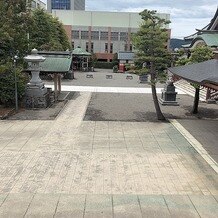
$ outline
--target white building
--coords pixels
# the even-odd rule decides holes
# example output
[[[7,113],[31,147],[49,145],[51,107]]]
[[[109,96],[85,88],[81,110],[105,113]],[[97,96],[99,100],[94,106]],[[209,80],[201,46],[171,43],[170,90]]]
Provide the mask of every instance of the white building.
[[[40,0],[32,0],[31,3],[31,7],[32,9],[41,8],[46,9],[46,4]]]
[[[138,28],[142,21],[139,13],[121,12],[111,12],[89,11],[63,10],[52,10],[53,16],[58,17],[65,27],[68,36],[73,48],[75,48],[79,46],[88,52],[95,53],[98,59],[102,61],[110,61],[113,59],[114,53],[118,53],[120,51],[132,51],[133,48],[131,42],[131,34],[137,32]],[[162,13],[157,15],[164,19],[169,20],[171,15]],[[168,29],[169,35],[170,39],[170,30],[168,25],[164,27]]]

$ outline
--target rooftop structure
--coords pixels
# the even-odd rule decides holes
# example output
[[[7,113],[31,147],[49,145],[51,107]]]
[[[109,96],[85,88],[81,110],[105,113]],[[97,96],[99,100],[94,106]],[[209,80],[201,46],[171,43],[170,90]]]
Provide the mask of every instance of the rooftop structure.
[[[85,10],[85,0],[48,0],[47,3],[47,9],[50,13],[53,10]]]

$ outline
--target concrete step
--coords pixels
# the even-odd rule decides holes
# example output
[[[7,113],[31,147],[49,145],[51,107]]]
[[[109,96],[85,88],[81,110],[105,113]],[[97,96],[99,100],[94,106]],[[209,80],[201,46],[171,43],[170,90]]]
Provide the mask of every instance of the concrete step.
[[[194,97],[195,95],[195,88],[188,82],[185,80],[182,79],[178,80],[178,81],[174,83],[175,87],[180,90],[189,95]],[[200,89],[200,101],[206,101],[206,95],[207,91],[204,87],[203,89]]]

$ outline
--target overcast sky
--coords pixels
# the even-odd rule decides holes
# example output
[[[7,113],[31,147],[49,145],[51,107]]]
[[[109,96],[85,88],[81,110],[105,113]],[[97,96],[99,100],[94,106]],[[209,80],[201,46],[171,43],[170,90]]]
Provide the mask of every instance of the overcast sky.
[[[86,10],[109,11],[139,12],[145,9],[156,10],[159,12],[168,13],[171,15],[171,24],[170,24],[172,31],[172,37],[181,38],[188,35],[194,33],[196,28],[200,29],[207,25],[213,17],[218,5],[217,0],[86,0]]]

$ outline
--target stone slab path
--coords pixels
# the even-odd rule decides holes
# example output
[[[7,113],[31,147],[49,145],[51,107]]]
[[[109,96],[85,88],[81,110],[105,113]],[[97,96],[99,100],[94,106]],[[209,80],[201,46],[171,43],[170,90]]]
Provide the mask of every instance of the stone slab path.
[[[215,172],[171,123],[136,122],[82,121],[91,96],[89,92],[77,94],[76,99],[69,102],[55,121],[0,121],[0,217],[116,217],[120,218],[126,217],[217,217],[218,211],[218,177]]]

